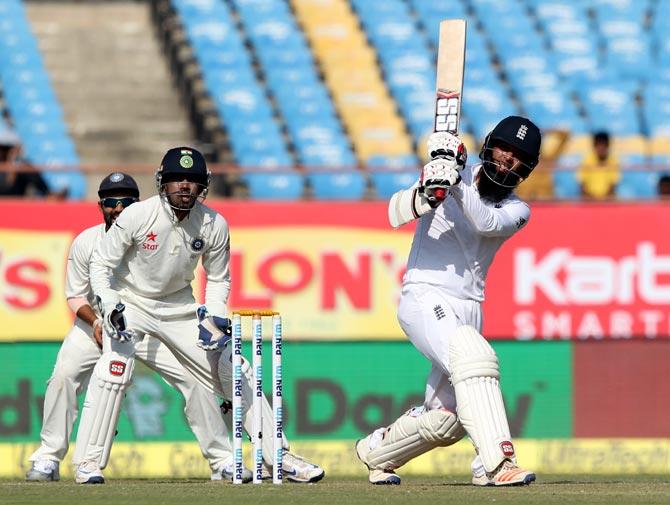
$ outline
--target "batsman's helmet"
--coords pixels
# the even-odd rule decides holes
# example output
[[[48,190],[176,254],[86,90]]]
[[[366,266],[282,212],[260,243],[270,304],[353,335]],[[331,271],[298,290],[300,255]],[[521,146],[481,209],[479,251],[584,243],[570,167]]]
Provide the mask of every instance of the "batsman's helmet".
[[[529,119],[519,116],[508,116],[499,122],[487,136],[482,146],[479,156],[483,163],[483,169],[492,181],[504,187],[514,187],[522,180],[526,178],[537,165],[539,161],[541,142],[541,133],[538,127]],[[504,180],[500,176],[508,177],[497,170],[496,165],[492,160],[492,149],[497,142],[501,142],[513,148],[520,156],[521,162],[517,172],[520,177],[517,181],[514,177]]]

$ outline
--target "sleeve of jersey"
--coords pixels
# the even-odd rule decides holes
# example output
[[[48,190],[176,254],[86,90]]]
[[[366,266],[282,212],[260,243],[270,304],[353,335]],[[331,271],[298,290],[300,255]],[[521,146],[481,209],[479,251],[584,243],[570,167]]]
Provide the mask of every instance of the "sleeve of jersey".
[[[230,242],[228,226],[223,218],[217,218],[215,222],[215,230],[213,234],[213,240],[212,247],[203,256],[202,261],[206,276],[205,304],[210,314],[217,316],[224,316],[227,312],[227,303],[230,291]]]
[[[78,308],[87,303],[86,299],[89,291],[89,264],[90,258],[86,253],[86,248],[81,234],[74,239],[71,245],[66,268],[65,293],[68,304],[76,314],[75,306]]]
[[[462,209],[464,214],[479,233],[485,236],[509,237],[525,225],[530,217],[530,210],[527,204],[520,201],[497,208],[485,205],[478,194],[471,186],[460,184],[450,189],[451,194]]]
[[[111,288],[111,284],[112,270],[119,265],[125,253],[132,242],[132,227],[133,221],[127,209],[123,214],[119,216],[97,245],[93,252],[90,264],[90,278],[91,288],[94,294],[101,297],[103,301],[117,295]]]

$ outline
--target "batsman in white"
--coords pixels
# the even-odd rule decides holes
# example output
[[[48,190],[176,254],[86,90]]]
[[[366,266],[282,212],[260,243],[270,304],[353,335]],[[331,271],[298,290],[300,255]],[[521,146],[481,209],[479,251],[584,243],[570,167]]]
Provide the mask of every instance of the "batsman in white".
[[[59,464],[67,453],[71,431],[78,412],[77,396],[87,385],[94,367],[102,352],[102,320],[96,310],[89,282],[89,264],[94,248],[124,209],[139,201],[139,189],[134,179],[126,174],[114,172],[103,179],[98,190],[99,206],[105,222],[87,229],[75,237],[69,252],[66,273],[66,299],[76,318],[73,326],[64,339],[45,393],[41,445],[30,458],[32,465],[26,476],[27,481],[59,481]],[[167,383],[179,390],[185,398],[184,413],[212,470],[212,480],[232,479],[232,454],[225,426],[217,405],[216,397],[197,382],[183,367],[165,345],[148,334],[136,347],[136,357],[159,373]],[[86,479],[79,479],[79,483],[104,483],[102,474],[89,475],[82,474]],[[247,470],[247,480],[251,480],[251,473]]]
[[[389,219],[393,228],[418,219],[397,310],[400,325],[413,344],[432,364],[426,387],[423,405],[409,410],[388,427],[380,428],[356,443],[357,455],[368,468],[370,482],[374,484],[400,484],[400,478],[394,471],[417,456],[439,446],[450,446],[468,434],[477,452],[472,465],[472,484],[480,486],[502,486],[528,484],[535,480],[535,473],[518,468],[499,383],[499,367],[496,353],[481,334],[485,279],[495,254],[503,243],[526,224],[530,216],[530,208],[514,194],[514,188],[531,174],[539,159],[541,136],[538,127],[525,117],[511,116],[502,120],[487,136],[480,153],[481,163],[466,169],[466,150],[458,137],[446,132],[435,132],[428,140],[429,161],[416,184],[393,195],[389,205]]]
[[[98,244],[92,256],[90,267],[90,284],[102,314],[103,352],[95,367],[89,384],[79,427],[74,462],[81,477],[97,475],[107,464],[119,415],[123,393],[131,378],[138,347],[148,334],[164,343],[187,371],[209,391],[225,399],[231,397],[230,320],[225,318],[230,287],[230,246],[228,224],[222,216],[202,203],[207,194],[211,176],[201,152],[188,147],[177,147],[167,151],[156,174],[158,195],[132,205],[119,216]],[[283,460],[284,477],[291,482],[316,482],[325,475],[322,469],[289,452],[287,443]],[[251,409],[253,379],[249,364],[245,361],[242,391],[244,424],[247,433],[252,432],[253,415]],[[273,465],[271,408],[264,398],[263,413],[264,451],[266,465]],[[205,306],[198,308],[191,284],[198,261],[202,261],[206,277]]]

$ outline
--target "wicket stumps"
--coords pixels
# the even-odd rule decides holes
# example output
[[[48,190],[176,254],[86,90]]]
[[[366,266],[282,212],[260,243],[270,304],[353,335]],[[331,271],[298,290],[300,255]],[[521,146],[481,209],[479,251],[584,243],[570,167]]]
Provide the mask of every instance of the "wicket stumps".
[[[282,323],[280,313],[270,310],[239,310],[233,312],[232,342],[233,346],[232,359],[232,373],[233,445],[234,469],[233,484],[242,484],[243,460],[242,442],[243,438],[242,413],[242,317],[251,317],[252,339],[252,368],[254,380],[253,389],[253,431],[250,435],[253,447],[253,484],[262,483],[263,460],[262,437],[262,405],[263,393],[262,360],[263,350],[262,317],[272,317],[272,384],[273,440],[274,464],[272,468],[273,484],[282,484],[283,435],[282,376]]]

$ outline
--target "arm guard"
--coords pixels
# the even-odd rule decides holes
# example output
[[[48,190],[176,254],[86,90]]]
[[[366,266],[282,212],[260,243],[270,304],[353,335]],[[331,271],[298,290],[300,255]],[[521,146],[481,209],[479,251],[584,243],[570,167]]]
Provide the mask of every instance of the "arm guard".
[[[419,193],[418,182],[410,188],[396,192],[390,199],[388,210],[388,216],[390,224],[393,228],[397,228],[402,225],[417,219],[431,210],[432,208],[428,200],[423,193]]]

